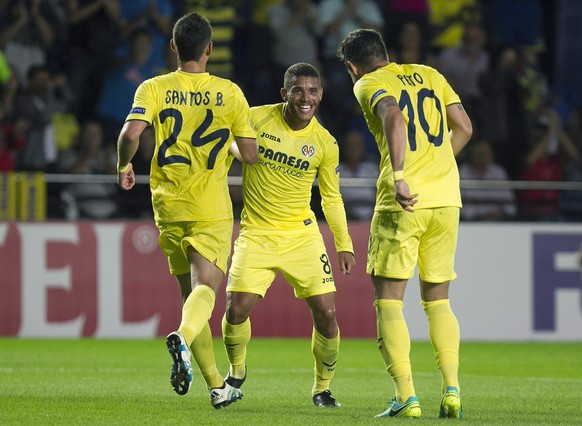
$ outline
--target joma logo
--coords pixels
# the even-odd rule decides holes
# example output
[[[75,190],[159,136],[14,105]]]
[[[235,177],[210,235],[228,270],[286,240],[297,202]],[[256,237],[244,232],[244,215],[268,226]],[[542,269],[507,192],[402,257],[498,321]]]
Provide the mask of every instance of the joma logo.
[[[269,133],[262,132],[261,137],[264,138],[269,139],[276,142],[281,142],[281,139],[278,137],[273,135],[267,134]]]

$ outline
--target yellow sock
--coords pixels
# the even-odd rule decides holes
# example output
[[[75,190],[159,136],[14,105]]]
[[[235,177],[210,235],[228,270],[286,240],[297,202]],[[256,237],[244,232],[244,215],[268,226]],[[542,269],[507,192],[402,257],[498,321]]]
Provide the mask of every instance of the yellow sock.
[[[442,393],[449,386],[453,386],[460,390],[458,378],[459,358],[460,334],[459,324],[457,319],[451,309],[448,298],[431,302],[422,302],[428,321],[428,325],[429,337],[434,349],[437,364],[442,376]]]
[[[415,395],[415,391],[412,378],[412,373],[410,359],[410,350],[411,346],[409,332],[402,311],[404,306],[402,301],[389,299],[379,299],[374,302],[377,315],[377,324],[378,346],[383,358],[388,373],[394,381],[395,393],[398,402],[403,403],[411,396]]]
[[[327,338],[321,334],[313,327],[311,347],[314,359],[314,384],[312,390],[312,395],[317,394],[329,389],[331,380],[334,376],[339,351],[340,341],[340,334],[338,328],[338,335],[333,338]]]
[[[228,323],[225,316],[223,316],[222,323],[223,343],[224,341],[225,348],[230,364],[230,375],[235,378],[241,379],[245,377],[246,371],[245,361],[246,363],[247,346],[251,336],[251,322],[249,318],[243,323],[236,325],[232,325]]]
[[[205,285],[197,285],[192,291],[185,302],[182,309],[182,320],[179,329],[188,344],[190,345],[208,322],[211,316],[214,307],[216,294],[213,289]]]
[[[192,354],[209,389],[223,386],[224,381],[217,368],[215,358],[213,346],[213,337],[208,321],[191,345]]]

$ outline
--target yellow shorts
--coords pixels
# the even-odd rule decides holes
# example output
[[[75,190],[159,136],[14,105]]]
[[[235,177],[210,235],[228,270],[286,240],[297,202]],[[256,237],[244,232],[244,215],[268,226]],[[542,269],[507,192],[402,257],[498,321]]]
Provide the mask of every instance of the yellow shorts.
[[[182,275],[190,272],[190,263],[188,257],[188,247],[190,246],[210,262],[216,261],[216,266],[226,274],[231,248],[233,225],[233,220],[223,220],[219,221],[179,222],[168,224],[159,224],[160,233],[158,241],[161,248],[168,260],[171,275]]]
[[[456,249],[458,233],[460,208],[455,207],[445,207],[432,209],[421,209],[414,212],[376,212],[373,217],[370,230],[370,238],[368,246],[367,273],[382,277],[404,280],[412,278],[417,263],[420,278],[425,282],[436,283],[452,280],[457,276],[454,270],[454,260]]]
[[[305,298],[336,291],[332,271],[332,266],[321,234],[317,232],[295,235],[266,235],[240,234],[235,243],[234,252],[226,290],[234,292],[243,292],[257,294],[263,297],[280,270],[286,280],[294,289],[294,293],[297,298]]]

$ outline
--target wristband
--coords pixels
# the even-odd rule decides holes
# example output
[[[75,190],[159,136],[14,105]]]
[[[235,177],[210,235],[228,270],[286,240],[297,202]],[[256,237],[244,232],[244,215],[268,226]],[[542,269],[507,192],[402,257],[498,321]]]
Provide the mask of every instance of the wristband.
[[[393,175],[394,181],[400,180],[404,179],[404,171],[402,170],[397,171],[393,172]]]
[[[129,168],[129,164],[125,165],[127,166],[121,167],[118,162],[117,167],[118,174],[119,173],[125,173],[127,172]]]

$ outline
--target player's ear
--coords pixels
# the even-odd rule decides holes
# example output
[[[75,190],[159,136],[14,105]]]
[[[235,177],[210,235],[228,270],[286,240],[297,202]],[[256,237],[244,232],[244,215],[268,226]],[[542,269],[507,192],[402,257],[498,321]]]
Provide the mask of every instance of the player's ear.
[[[359,67],[350,61],[346,61],[344,62],[349,71],[351,71],[354,75],[358,75]]]
[[[285,88],[281,88],[280,91],[281,96],[284,101],[287,101],[288,99],[287,90]]]
[[[210,41],[207,46],[205,53],[206,53],[206,56],[210,56],[211,52],[212,54],[213,47],[213,43],[214,42]]]
[[[177,51],[175,45],[173,37],[170,41],[170,47],[173,52],[177,53]]]

